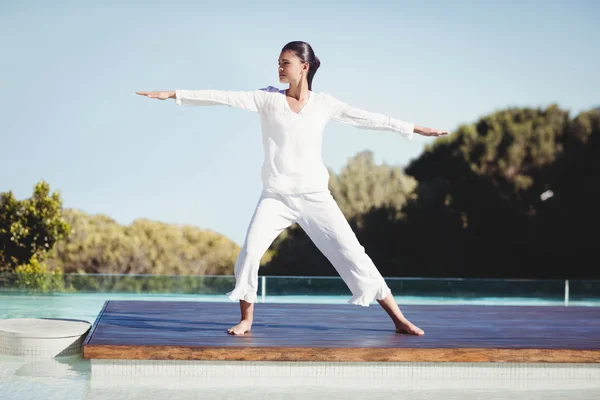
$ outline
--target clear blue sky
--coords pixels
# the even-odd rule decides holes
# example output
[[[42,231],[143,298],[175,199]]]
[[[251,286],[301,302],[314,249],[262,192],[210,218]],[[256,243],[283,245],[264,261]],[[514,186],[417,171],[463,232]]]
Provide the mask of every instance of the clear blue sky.
[[[176,1],[88,1],[4,1],[0,7],[1,88],[0,105],[0,192],[12,190],[19,199],[29,197],[36,182],[43,179],[62,194],[64,206],[107,215],[126,225],[141,217],[171,223],[184,223],[219,232],[241,244],[261,189],[260,172],[263,154],[259,121],[255,113],[227,107],[177,107],[173,100],[159,101],[134,94],[141,90],[200,89],[248,90],[268,86],[287,87],[277,81],[276,61],[282,46],[293,39],[311,42],[322,64],[313,81],[313,91],[326,91],[352,105],[423,125],[450,130],[501,108],[515,105],[536,107],[556,103],[573,114],[600,105],[600,28],[600,7],[596,1],[361,1],[340,3],[328,1],[238,1],[222,2]],[[416,137],[412,142],[389,132],[365,131],[332,122],[326,128],[323,151],[325,161],[336,173],[357,151],[373,150],[377,161],[406,166],[433,138]]]

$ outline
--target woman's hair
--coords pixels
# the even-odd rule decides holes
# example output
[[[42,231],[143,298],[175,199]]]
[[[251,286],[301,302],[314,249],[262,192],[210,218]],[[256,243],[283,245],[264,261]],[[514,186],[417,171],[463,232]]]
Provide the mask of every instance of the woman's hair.
[[[315,74],[320,65],[320,61],[318,57],[316,57],[312,48],[308,43],[301,41],[293,41],[288,43],[283,47],[282,51],[293,51],[297,57],[298,57],[304,62],[308,62],[309,64],[308,77],[307,75],[308,86],[309,90],[312,90],[312,81]]]

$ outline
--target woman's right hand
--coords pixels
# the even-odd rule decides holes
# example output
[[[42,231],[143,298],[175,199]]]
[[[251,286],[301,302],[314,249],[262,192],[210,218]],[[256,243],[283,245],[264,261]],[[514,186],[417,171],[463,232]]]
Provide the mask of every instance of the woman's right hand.
[[[156,98],[160,100],[164,100],[172,98],[174,99],[176,95],[174,91],[140,91],[134,93],[145,96],[151,98]]]

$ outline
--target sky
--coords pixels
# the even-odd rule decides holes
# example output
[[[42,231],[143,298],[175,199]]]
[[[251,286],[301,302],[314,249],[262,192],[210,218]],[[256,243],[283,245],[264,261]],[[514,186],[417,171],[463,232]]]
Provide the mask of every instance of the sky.
[[[313,80],[313,91],[328,92],[348,104],[428,127],[453,131],[495,111],[512,106],[543,107],[556,103],[572,115],[600,105],[600,26],[600,3],[593,1],[352,1],[228,1],[214,2],[184,1],[31,1],[0,2],[0,161],[0,192],[12,191],[19,200],[30,197],[37,182],[44,180],[61,195],[64,207],[109,216],[125,226],[139,217],[169,223],[186,224],[218,232],[241,245],[262,188],[260,170],[264,157],[258,114],[225,106],[177,107],[172,99],[163,101],[136,95],[136,91],[188,89],[252,90],[268,86],[287,88],[277,78],[277,58],[282,47],[291,40],[309,42],[322,63]],[[372,151],[376,162],[405,166],[436,139],[417,135],[411,141],[391,132],[364,130],[331,121],[324,130],[323,159],[335,173],[360,151]]]

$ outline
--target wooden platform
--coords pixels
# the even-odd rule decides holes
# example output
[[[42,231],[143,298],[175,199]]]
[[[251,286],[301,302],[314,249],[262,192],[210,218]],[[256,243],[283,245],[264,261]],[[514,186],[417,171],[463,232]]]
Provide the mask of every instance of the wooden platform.
[[[340,362],[531,362],[566,363],[600,363],[600,307],[534,306],[413,305],[401,307],[405,316],[425,331],[424,337],[396,333],[392,322],[380,306],[375,303],[368,308],[347,304],[332,305],[316,304],[256,304],[252,332],[241,336],[227,335],[226,330],[240,320],[238,303],[151,301],[106,301],[83,344],[83,357],[90,359],[165,360],[319,361]]]

